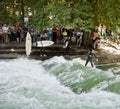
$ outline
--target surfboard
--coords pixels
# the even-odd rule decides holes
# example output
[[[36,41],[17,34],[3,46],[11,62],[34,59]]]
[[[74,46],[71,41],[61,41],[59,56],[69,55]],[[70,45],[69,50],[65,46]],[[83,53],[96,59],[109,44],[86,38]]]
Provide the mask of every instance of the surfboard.
[[[67,47],[69,43],[67,40],[65,43],[65,45],[63,45],[63,48],[67,48]]]
[[[26,55],[29,56],[31,52],[32,45],[32,41],[30,33],[28,32],[26,36],[25,48],[26,50]]]
[[[38,41],[33,43],[33,46],[40,47],[45,47],[50,46],[54,44],[54,42],[49,40],[45,40],[41,41]]]
[[[117,63],[110,63],[106,64],[102,64],[94,65],[97,67],[102,67],[106,66],[117,65]]]

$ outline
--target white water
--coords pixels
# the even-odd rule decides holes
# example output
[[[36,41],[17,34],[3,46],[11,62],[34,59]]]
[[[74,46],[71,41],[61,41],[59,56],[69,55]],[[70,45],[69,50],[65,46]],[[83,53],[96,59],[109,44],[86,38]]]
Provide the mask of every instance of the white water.
[[[120,109],[120,95],[118,94],[100,90],[94,90],[87,93],[76,94],[71,91],[72,90],[67,87],[66,87],[60,83],[58,79],[49,72],[45,70],[45,69],[42,65],[42,61],[35,60],[31,60],[24,58],[19,58],[21,59],[7,60],[1,60],[0,63],[0,109],[109,109]],[[61,57],[59,58],[54,58],[45,62],[51,63],[53,61],[61,62],[66,62],[66,60]],[[73,60],[68,62],[72,63],[76,61],[76,59]],[[80,60],[80,63],[84,63],[84,61]]]

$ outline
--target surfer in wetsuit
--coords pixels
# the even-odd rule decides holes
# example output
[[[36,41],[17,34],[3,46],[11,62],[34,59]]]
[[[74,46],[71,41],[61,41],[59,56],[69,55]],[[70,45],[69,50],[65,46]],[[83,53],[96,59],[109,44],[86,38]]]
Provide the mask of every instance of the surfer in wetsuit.
[[[45,49],[42,43],[43,40],[46,40],[43,35],[40,35],[38,40],[37,39],[36,44],[37,46],[38,43],[37,42],[38,41],[40,41],[40,42],[42,46],[40,48],[40,56],[47,56],[44,54],[45,50]]]
[[[70,47],[70,37],[68,37],[65,41],[65,45],[63,47],[66,51],[67,55],[69,53]]]
[[[87,59],[86,60],[85,67],[88,63],[89,62],[90,62],[92,67],[93,67],[93,63],[92,58],[95,57],[97,62],[98,60],[96,56],[94,52],[93,54],[93,50],[91,48],[87,54]]]

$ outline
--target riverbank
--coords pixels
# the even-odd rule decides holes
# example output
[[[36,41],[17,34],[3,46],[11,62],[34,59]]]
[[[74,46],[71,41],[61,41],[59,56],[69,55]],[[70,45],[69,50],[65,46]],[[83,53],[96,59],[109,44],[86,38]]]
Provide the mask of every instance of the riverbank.
[[[97,57],[98,55],[99,62],[98,60],[97,64],[101,64],[114,63],[120,62],[120,46],[117,45],[113,43],[106,42],[102,42],[99,46],[100,46],[98,50],[96,52],[95,50]]]
[[[54,56],[63,56],[67,59],[71,59],[81,57],[79,58],[85,59],[86,57],[86,55],[88,51],[88,49],[82,47],[80,48],[76,48],[73,44],[71,47],[69,52],[65,52],[67,51],[64,49],[63,50],[63,45],[59,44],[55,44],[51,46],[45,48],[45,52],[43,53],[47,56],[41,56],[40,51],[38,47],[32,47],[32,52],[30,56],[29,57],[29,58],[36,59],[42,59],[42,60],[50,58]],[[101,43],[99,48],[96,50],[93,51],[95,52],[97,56],[99,61],[94,60],[95,64],[102,64],[113,63],[120,62],[120,51],[119,47],[117,50],[114,46],[111,46],[105,43]],[[12,43],[10,44],[0,44],[0,59],[11,59],[21,57],[26,57],[25,49],[25,45],[24,43],[20,44],[22,43]]]

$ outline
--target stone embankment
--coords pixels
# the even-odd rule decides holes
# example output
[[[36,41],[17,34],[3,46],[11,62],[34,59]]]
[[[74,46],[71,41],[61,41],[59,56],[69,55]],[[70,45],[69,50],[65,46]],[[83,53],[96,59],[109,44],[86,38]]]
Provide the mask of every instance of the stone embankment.
[[[69,52],[68,52],[64,49],[62,45],[58,44],[54,44],[54,45],[47,47],[45,47],[45,49],[44,53],[46,56],[45,58],[56,56],[62,56],[60,55],[65,56],[69,56],[67,57],[71,56],[74,56],[83,55],[87,53],[87,50],[74,47],[74,46],[71,47]],[[21,56],[26,56],[25,45],[26,44],[13,43],[11,44],[0,44],[0,58],[4,59],[7,58],[7,59],[20,57]],[[38,47],[32,47],[32,51],[29,57],[32,58],[41,58],[41,57],[40,54],[41,56],[40,48]]]
[[[54,56],[63,56],[67,59],[71,59],[79,57],[83,59],[87,58],[86,57],[86,55],[88,51],[88,49],[82,48],[76,48],[74,45],[71,47],[69,52],[65,52],[67,51],[63,48],[63,46],[59,44],[54,44],[54,45],[47,47],[45,47],[45,49],[44,54],[47,56],[42,56],[41,58],[40,48],[36,47],[32,47],[32,51],[29,57],[29,58],[38,59],[44,59],[42,60],[50,58]],[[0,59],[11,59],[21,57],[26,57],[25,44],[17,43],[13,43],[9,44],[0,44]],[[104,64],[111,63],[120,62],[120,54],[116,52],[118,51],[114,51],[111,54],[110,50],[111,51],[108,47],[108,49],[104,49],[105,47],[104,45],[100,45],[103,46],[97,50],[95,50],[95,52],[97,56],[99,61],[95,61],[94,59],[95,64]],[[119,51],[120,51],[119,49],[118,52]]]

